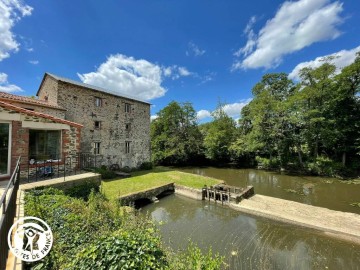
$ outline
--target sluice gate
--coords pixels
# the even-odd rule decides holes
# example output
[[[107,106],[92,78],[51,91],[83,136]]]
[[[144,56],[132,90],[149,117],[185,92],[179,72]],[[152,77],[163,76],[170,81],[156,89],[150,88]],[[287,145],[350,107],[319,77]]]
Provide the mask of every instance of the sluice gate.
[[[254,194],[254,190],[253,186],[248,186],[245,188],[238,187],[226,185],[224,184],[221,184],[217,185],[208,187],[205,185],[202,189],[202,199],[217,202],[221,202],[222,204],[231,202],[238,203],[243,199],[249,198],[250,197]]]

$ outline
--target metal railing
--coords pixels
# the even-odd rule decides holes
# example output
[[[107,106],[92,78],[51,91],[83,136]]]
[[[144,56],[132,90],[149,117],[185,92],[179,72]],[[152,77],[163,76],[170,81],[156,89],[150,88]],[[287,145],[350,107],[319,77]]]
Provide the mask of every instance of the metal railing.
[[[78,152],[78,153],[67,154],[63,153],[60,159],[46,159],[43,157],[38,158],[33,156],[30,158],[22,158],[23,162],[21,163],[21,167],[22,173],[21,178],[28,182],[32,182],[37,181],[63,177],[65,182],[65,177],[68,176],[79,174],[90,171],[102,164],[103,158],[102,156],[92,154],[88,153],[82,153]]]
[[[17,161],[16,166],[7,185],[1,198],[0,204],[1,208],[0,233],[0,269],[5,269],[6,265],[6,261],[8,256],[8,252],[9,248],[7,242],[7,238],[9,230],[13,223],[16,213],[16,206],[17,192],[19,188],[20,176],[20,165],[21,157],[19,157]]]

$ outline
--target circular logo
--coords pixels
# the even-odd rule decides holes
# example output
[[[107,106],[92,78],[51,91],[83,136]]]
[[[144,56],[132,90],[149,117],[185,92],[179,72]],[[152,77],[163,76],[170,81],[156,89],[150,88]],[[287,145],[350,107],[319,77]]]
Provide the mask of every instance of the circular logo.
[[[44,257],[49,253],[53,243],[53,237],[52,232],[50,228],[47,223],[40,219],[36,217],[24,217],[15,222],[10,229],[8,235],[8,244],[11,251],[16,257],[24,261],[28,262],[32,262],[40,260]]]

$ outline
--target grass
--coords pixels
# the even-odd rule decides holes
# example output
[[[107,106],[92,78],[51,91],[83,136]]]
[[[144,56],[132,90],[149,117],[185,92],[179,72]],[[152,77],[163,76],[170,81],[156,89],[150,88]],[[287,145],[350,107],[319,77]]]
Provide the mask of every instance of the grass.
[[[123,179],[105,180],[102,181],[102,191],[108,199],[116,199],[121,196],[145,190],[151,188],[175,182],[177,184],[193,188],[201,188],[205,185],[209,186],[217,184],[222,183],[222,181],[216,179],[193,174],[187,173],[182,172],[162,167],[157,167],[153,169],[145,171],[140,171],[132,173],[132,177]]]

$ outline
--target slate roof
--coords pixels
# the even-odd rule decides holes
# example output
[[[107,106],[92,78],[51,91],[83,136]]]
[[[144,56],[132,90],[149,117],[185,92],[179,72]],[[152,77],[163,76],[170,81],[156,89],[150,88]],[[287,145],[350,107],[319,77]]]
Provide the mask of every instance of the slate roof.
[[[136,97],[112,91],[99,87],[92,85],[80,82],[66,78],[62,77],[46,72],[43,79],[42,83],[41,83],[38,91],[37,94],[38,95],[46,76],[50,76],[54,78],[55,80],[64,82],[93,90],[99,92],[106,93],[111,95],[128,99],[151,105],[152,104],[144,100],[137,98]]]
[[[22,108],[6,102],[0,101],[0,107],[2,107],[6,109],[20,113],[26,114],[32,116],[40,117],[43,118],[48,119],[55,122],[65,124],[76,127],[83,127],[83,125],[73,122],[59,118],[43,113],[32,111]]]
[[[3,92],[0,92],[0,101],[9,102],[14,101],[12,102],[17,102],[25,104],[37,105],[39,106],[52,108],[66,111],[67,110],[57,105],[51,104],[43,100],[40,100],[33,98],[17,95],[7,93]]]

